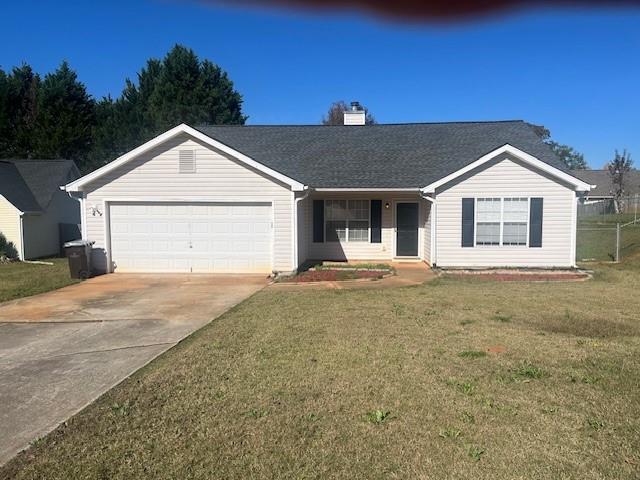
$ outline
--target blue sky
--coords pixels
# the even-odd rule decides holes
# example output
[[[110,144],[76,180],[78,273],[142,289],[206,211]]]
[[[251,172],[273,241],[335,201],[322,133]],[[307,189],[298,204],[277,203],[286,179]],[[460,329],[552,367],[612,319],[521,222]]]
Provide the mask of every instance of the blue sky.
[[[640,165],[640,10],[540,10],[445,25],[393,22],[360,13],[322,15],[293,13],[285,10],[235,9],[174,0],[37,2],[26,0],[3,5],[4,26],[0,30],[0,65],[4,70],[25,61],[42,74],[53,69],[66,58],[95,97],[120,94],[126,77],[133,78],[149,56],[162,57],[173,44],[181,43],[194,49],[199,56],[211,59],[227,71],[245,100],[244,109],[252,124],[317,123],[332,101],[356,99],[367,105],[381,123],[432,121],[522,119],[547,126],[557,141],[568,144],[583,152],[592,167],[597,168],[613,156],[614,149],[628,149]]]

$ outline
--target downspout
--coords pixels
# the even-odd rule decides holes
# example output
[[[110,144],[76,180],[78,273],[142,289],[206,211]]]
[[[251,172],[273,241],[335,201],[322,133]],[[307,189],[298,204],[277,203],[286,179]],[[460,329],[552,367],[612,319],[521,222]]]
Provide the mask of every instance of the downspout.
[[[26,259],[25,253],[24,234],[24,212],[21,212],[19,217],[20,219],[20,245],[21,249],[20,256],[20,260],[25,261]]]
[[[308,186],[304,186],[304,195],[298,198],[294,198],[294,270],[297,271],[299,266],[299,241],[298,234],[299,236],[298,227],[298,203],[302,200],[306,199],[310,193]]]
[[[426,191],[420,190],[420,197],[430,202],[432,205],[430,216],[431,228],[430,237],[431,235],[431,244],[430,261],[431,267],[436,267],[437,263],[436,258],[437,253],[436,228],[437,221],[436,223],[437,204],[435,198],[426,195]]]
[[[83,192],[76,192],[68,191],[65,186],[60,186],[59,188],[67,193],[70,198],[75,200],[79,202],[80,210],[81,239],[86,240],[86,230],[85,207],[85,196]],[[74,196],[73,193],[79,193],[80,196]]]

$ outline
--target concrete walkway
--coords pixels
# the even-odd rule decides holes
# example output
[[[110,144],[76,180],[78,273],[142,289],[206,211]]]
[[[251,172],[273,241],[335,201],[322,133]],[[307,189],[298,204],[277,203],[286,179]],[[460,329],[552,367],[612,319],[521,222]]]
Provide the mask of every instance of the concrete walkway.
[[[437,275],[429,266],[422,262],[393,262],[389,263],[396,269],[396,275],[386,277],[379,280],[372,280],[366,279],[339,281],[311,282],[277,282],[272,284],[269,288],[276,289],[309,289],[313,288],[328,289],[345,289],[368,288],[389,288],[420,285],[437,277]],[[361,263],[372,263],[364,261]]]
[[[44,294],[0,304],[0,464],[4,463],[34,440],[43,436],[124,379],[190,334],[266,285],[268,280],[263,276],[181,275],[134,275],[112,274]]]

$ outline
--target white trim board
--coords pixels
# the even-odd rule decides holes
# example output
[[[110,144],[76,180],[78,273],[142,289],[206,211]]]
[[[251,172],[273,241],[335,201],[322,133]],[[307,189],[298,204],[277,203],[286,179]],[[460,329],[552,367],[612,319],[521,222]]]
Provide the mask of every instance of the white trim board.
[[[485,164],[500,155],[505,154],[509,154],[523,162],[540,170],[573,186],[575,191],[590,191],[594,186],[586,183],[579,179],[556,168],[521,150],[506,143],[505,145],[494,150],[462,168],[428,185],[420,190],[424,193],[434,193],[437,188]]]
[[[222,143],[183,123],[152,139],[104,166],[66,185],[64,189],[68,191],[82,191],[82,187],[127,163],[131,161],[138,156],[148,151],[178,135],[182,134],[186,134],[234,158],[240,162],[261,172],[289,186],[294,191],[301,191],[305,189],[303,184],[280,173]]]

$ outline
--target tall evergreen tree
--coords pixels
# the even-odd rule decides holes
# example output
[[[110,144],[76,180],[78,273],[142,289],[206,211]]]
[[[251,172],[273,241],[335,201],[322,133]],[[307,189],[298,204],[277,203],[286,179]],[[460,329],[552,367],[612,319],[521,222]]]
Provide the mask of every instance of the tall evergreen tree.
[[[122,95],[115,101],[105,99],[98,104],[98,126],[93,134],[97,142],[91,155],[93,165],[97,166],[107,162],[155,136],[181,123],[196,124],[204,123],[217,124],[244,124],[246,117],[242,113],[242,98],[225,72],[209,60],[200,61],[192,50],[177,44],[162,60],[150,59],[138,74],[137,84],[127,79]]]
[[[7,152],[11,143],[11,125],[8,105],[9,93],[9,79],[6,73],[0,67],[0,159]]]
[[[6,113],[9,123],[8,129],[9,135],[9,143],[6,151],[1,153],[5,157],[29,158],[33,156],[34,150],[34,138],[33,133],[38,112],[38,95],[40,84],[40,78],[29,65],[24,64],[19,67],[14,67],[7,79]]]
[[[77,161],[82,165],[91,147],[93,130],[96,116],[95,103],[66,61],[64,61],[56,71],[46,75],[42,83],[38,100],[39,109],[35,129],[35,155],[42,158],[69,158]]]

